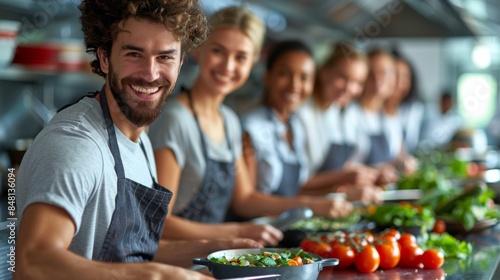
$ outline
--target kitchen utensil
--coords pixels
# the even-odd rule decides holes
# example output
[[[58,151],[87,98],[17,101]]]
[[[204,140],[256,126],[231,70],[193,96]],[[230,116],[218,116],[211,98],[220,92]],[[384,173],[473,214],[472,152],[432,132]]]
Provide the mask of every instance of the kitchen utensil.
[[[263,217],[252,220],[255,224],[268,224],[282,231],[286,230],[299,220],[311,218],[314,214],[312,210],[308,208],[294,208],[284,212],[277,217]]]
[[[212,273],[215,278],[229,278],[246,277],[262,275],[278,274],[282,277],[278,279],[297,280],[301,280],[305,279],[312,280],[317,279],[320,271],[325,267],[334,266],[338,265],[339,260],[335,258],[324,259],[319,256],[314,254],[309,253],[315,259],[315,263],[300,265],[302,266],[278,267],[253,267],[235,266],[220,264],[210,261],[211,258],[219,258],[223,257],[230,258],[236,258],[244,254],[259,254],[265,251],[268,252],[275,252],[280,253],[288,250],[296,254],[301,248],[286,249],[280,248],[265,248],[263,249],[236,249],[219,251],[211,253],[205,258],[194,258],[192,263],[206,266]]]
[[[3,51],[0,51],[0,68],[8,65],[11,63],[15,53],[16,47],[16,40],[21,23],[17,21],[4,20],[0,20],[0,49]]]
[[[407,190],[386,190],[382,192],[382,200],[385,201],[408,200],[416,200],[421,198],[423,194],[422,190],[418,189],[409,189]]]
[[[279,274],[270,274],[268,275],[264,275],[245,277],[230,278],[218,279],[220,280],[248,280],[265,279],[280,279],[281,275]]]

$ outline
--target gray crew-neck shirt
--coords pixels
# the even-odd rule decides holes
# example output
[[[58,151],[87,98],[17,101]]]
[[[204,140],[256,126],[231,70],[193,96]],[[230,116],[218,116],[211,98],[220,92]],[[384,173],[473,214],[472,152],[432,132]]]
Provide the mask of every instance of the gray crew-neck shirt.
[[[171,149],[174,154],[178,164],[182,170],[177,193],[173,214],[177,214],[188,206],[198,192],[204,178],[206,167],[202,144],[198,127],[194,116],[188,108],[176,99],[169,101],[161,116],[149,127],[149,135],[154,149]],[[206,137],[207,149],[208,157],[214,160],[225,162],[235,160],[241,156],[242,145],[240,121],[235,112],[225,105],[221,105],[220,110],[225,125],[227,130],[227,135],[226,139],[230,141],[231,151],[226,140],[220,143],[213,142],[210,138]]]
[[[59,112],[37,136],[23,158],[18,174],[16,192],[17,203],[21,222],[25,208],[34,203],[45,203],[62,208],[70,215],[76,227],[76,232],[69,248],[72,252],[89,259],[96,259],[100,251],[114,211],[117,188],[117,178],[114,168],[114,159],[108,146],[108,134],[105,128],[102,110],[96,99],[92,98],[85,98],[76,104]],[[116,134],[126,177],[141,184],[151,187],[153,182],[144,153],[139,144],[130,140],[115,126]],[[157,176],[150,142],[146,134],[142,133],[140,139],[144,144],[153,174]]]

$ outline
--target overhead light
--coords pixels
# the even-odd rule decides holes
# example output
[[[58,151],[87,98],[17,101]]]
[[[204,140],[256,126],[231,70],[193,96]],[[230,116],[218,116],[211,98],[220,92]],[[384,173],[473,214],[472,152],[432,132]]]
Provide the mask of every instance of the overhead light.
[[[474,47],[471,54],[471,59],[474,64],[477,68],[482,69],[488,68],[491,64],[491,56],[490,51],[487,45],[479,43],[474,46]]]

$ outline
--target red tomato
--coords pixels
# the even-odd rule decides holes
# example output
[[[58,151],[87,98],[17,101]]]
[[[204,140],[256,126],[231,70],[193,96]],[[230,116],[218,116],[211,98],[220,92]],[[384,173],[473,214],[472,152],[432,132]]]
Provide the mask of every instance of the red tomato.
[[[370,243],[370,244],[374,242],[374,235],[370,232],[366,232],[365,236],[365,240],[369,243]]]
[[[395,237],[390,235],[385,235],[377,237],[377,243],[382,244],[397,244],[397,241]]]
[[[357,236],[352,237],[349,241],[353,247],[359,247],[357,246],[364,247],[370,244],[368,242],[364,237],[356,235]]]
[[[440,234],[444,233],[446,230],[446,225],[444,221],[439,219],[438,218],[435,222],[434,226],[432,230],[432,232],[434,232]]]
[[[333,246],[331,251],[329,257],[339,259],[339,263],[337,267],[342,268],[346,268],[350,266],[354,263],[355,257],[356,255],[354,250],[352,247],[341,244],[336,244],[338,245]]]
[[[329,242],[328,238],[329,239],[330,238],[326,235],[321,235],[320,238],[321,241],[325,242]]]
[[[411,246],[401,246],[401,250],[400,255],[401,255],[399,265],[403,267],[417,268],[421,268],[423,266],[421,257],[424,252],[423,251],[418,245],[412,245],[414,246],[409,245]]]
[[[320,242],[321,243],[316,243],[313,247],[310,252],[311,252],[320,256],[324,258],[328,257],[330,252],[331,252],[331,248],[329,244],[328,243]]]
[[[316,242],[308,238],[304,238],[301,242],[299,246],[304,250],[310,252],[313,248],[315,246]]]
[[[395,267],[396,267],[400,260],[400,252],[399,247],[395,244],[378,244],[380,245],[376,245],[376,249],[380,256],[380,267],[383,269],[391,269]]]
[[[394,229],[390,229],[384,234],[387,235],[395,237],[396,240],[399,240],[401,236],[400,232],[398,230]]]
[[[303,261],[301,257],[299,256],[296,257],[292,259],[295,261],[296,261],[299,266],[303,265]]]
[[[469,178],[473,178],[478,176],[479,172],[479,167],[477,163],[475,162],[469,162],[467,165],[466,171]]]
[[[363,273],[369,273],[373,272],[378,269],[380,262],[380,256],[376,249],[373,245],[368,245],[364,247],[364,248],[360,253],[359,252],[355,258],[355,259],[354,263],[358,271],[362,272]]]
[[[424,268],[429,269],[434,269],[438,268],[442,266],[444,262],[444,257],[443,253],[439,250],[435,249],[429,249],[425,251],[421,257],[421,258]]]
[[[404,247],[408,245],[416,245],[416,239],[414,235],[409,233],[405,233],[401,235],[401,237],[398,241],[398,243],[402,246],[400,247]]]

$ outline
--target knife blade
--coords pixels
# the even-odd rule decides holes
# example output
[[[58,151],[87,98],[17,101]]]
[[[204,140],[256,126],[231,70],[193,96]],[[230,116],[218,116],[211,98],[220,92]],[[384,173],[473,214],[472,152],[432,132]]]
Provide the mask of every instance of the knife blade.
[[[386,190],[382,192],[382,200],[385,201],[406,200],[416,200],[421,198],[423,194],[422,190],[418,189],[409,189],[407,190]]]
[[[246,280],[263,279],[280,279],[281,275],[279,274],[269,274],[267,275],[250,276],[244,277],[229,278],[219,279],[220,280]]]

